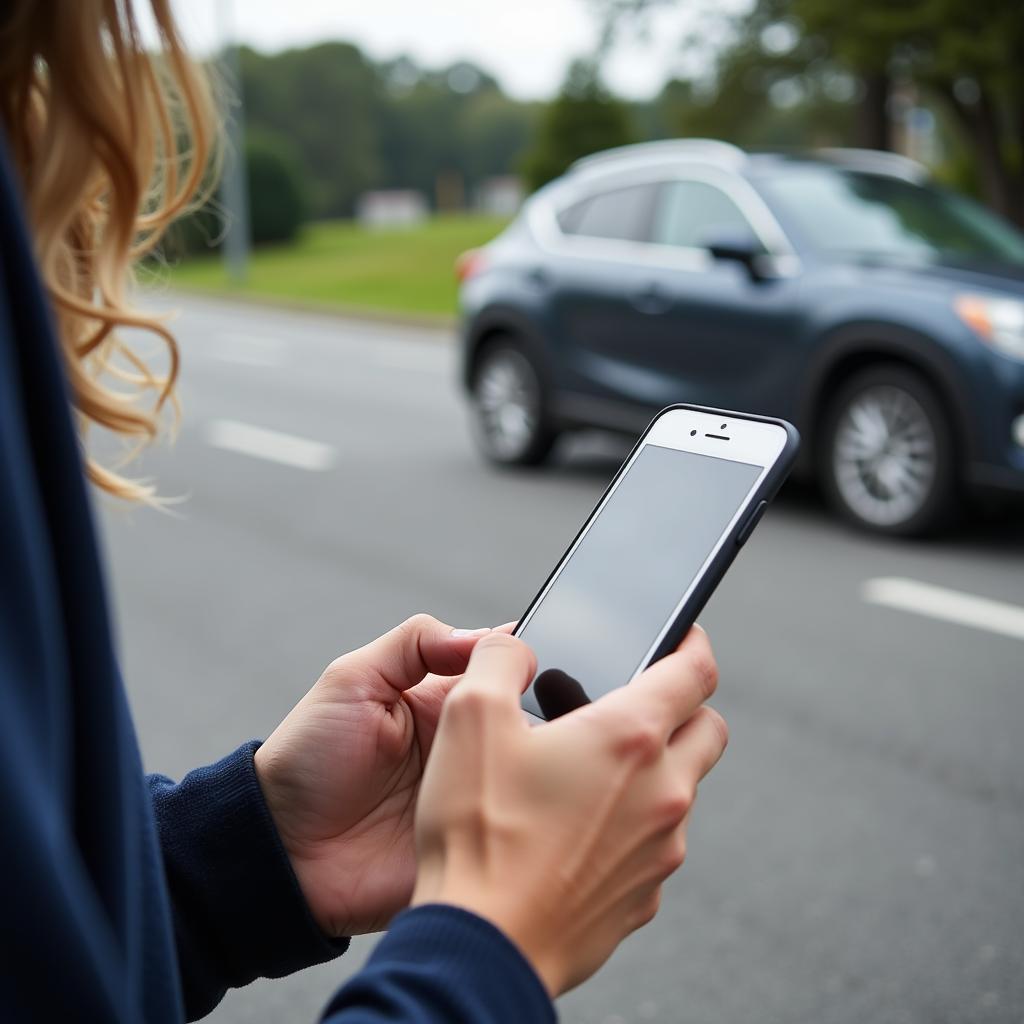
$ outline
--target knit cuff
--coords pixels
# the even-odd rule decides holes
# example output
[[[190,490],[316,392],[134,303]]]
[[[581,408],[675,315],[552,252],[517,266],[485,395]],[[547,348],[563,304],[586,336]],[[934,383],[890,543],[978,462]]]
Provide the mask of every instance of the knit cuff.
[[[323,1024],[331,1024],[333,1014],[371,1004],[379,1011],[381,1020],[443,1021],[447,1024],[554,1024],[556,1017],[552,1001],[532,966],[513,942],[487,920],[460,908],[442,904],[427,904],[399,914],[367,962],[366,967],[339,991],[323,1016]]]
[[[253,759],[260,742],[253,741],[212,765],[192,771],[177,785],[159,777],[151,777],[150,785],[179,938],[179,953],[210,957],[209,969],[217,970],[228,987],[244,985],[258,977],[279,977],[336,957],[347,949],[348,939],[329,940],[312,917],[260,788]],[[207,973],[198,964],[198,974]]]

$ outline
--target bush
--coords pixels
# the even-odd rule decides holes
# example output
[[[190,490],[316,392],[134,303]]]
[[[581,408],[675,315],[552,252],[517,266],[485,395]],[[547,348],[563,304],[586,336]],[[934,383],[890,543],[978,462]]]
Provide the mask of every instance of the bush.
[[[288,242],[294,239],[306,218],[308,208],[303,180],[296,161],[291,157],[286,143],[268,134],[260,133],[249,138],[245,147],[250,218],[250,232],[253,245]],[[220,249],[226,227],[226,216],[219,191],[201,208],[173,224],[162,242],[162,253],[173,262],[188,256],[214,252]]]
[[[287,144],[271,136],[260,134],[249,138],[245,149],[249,198],[251,239],[254,245],[287,242],[294,239],[306,218],[308,210],[305,191],[297,163],[287,150]]]
[[[218,248],[224,232],[224,218],[218,211],[215,201],[211,200],[201,208],[175,221],[167,231],[160,243],[160,252],[173,263],[189,255],[214,252]]]

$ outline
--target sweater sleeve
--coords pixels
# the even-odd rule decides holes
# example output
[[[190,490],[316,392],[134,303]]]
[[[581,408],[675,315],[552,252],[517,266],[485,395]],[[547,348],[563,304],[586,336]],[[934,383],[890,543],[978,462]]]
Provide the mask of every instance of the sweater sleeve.
[[[148,777],[171,900],[186,1012],[191,1021],[209,1012],[228,988],[244,985],[258,977],[279,977],[335,957],[347,948],[348,940],[329,941],[313,921],[265,803],[253,768],[254,741],[213,765],[192,771],[178,785],[161,776]],[[324,1015],[324,1024],[542,1024],[555,1019],[551,1001],[532,968],[512,942],[487,921],[458,908],[437,905],[418,908],[399,915],[364,967],[335,996]]]
[[[148,777],[170,898],[187,1018],[192,1021],[210,1012],[228,988],[241,987],[259,977],[280,977],[338,956],[348,947],[348,939],[329,941],[313,920],[263,797],[252,761],[258,743],[250,742],[215,764],[192,771],[176,784],[159,774]]]
[[[554,1024],[556,1017],[551,999],[534,971],[515,945],[497,928],[474,914],[447,905],[425,905],[399,915],[362,970],[340,989],[326,1009],[321,1024],[531,1024]]]

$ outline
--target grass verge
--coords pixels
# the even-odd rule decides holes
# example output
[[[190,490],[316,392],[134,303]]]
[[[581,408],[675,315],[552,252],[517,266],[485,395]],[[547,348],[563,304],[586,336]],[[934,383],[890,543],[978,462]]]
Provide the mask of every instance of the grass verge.
[[[452,316],[457,312],[457,285],[452,266],[461,252],[491,240],[507,222],[498,218],[467,214],[440,216],[412,228],[369,230],[348,221],[321,222],[307,226],[293,245],[256,248],[252,254],[247,281],[241,286],[229,282],[220,254],[188,257],[169,271],[170,285],[225,295],[285,301],[341,310],[392,312],[405,315]]]

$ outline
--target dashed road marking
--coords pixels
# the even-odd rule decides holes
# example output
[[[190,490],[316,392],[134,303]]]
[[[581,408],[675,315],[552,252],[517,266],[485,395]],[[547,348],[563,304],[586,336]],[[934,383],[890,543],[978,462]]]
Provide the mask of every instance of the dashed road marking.
[[[990,632],[1024,641],[1024,607],[907,578],[884,577],[868,580],[862,586],[862,597],[866,602]]]
[[[233,420],[214,420],[207,425],[206,436],[208,443],[214,447],[272,461],[310,471],[326,471],[336,463],[337,453],[333,446],[317,441]]]

